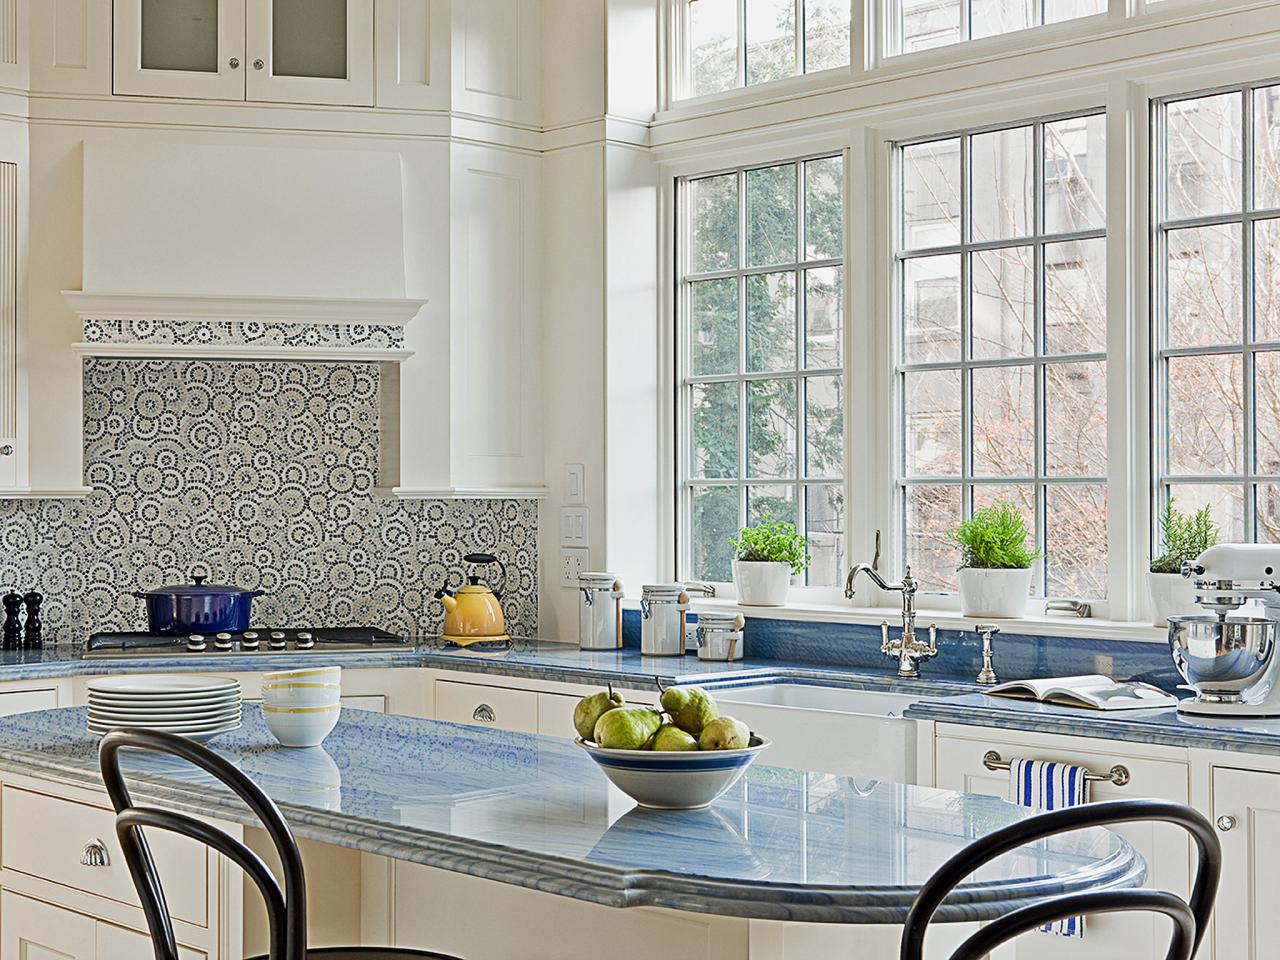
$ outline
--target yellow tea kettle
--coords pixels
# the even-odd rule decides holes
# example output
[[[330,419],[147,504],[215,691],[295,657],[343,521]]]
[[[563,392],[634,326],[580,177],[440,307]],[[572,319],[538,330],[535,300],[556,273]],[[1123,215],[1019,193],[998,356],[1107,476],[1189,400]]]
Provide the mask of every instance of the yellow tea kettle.
[[[482,641],[505,641],[509,639],[505,631],[504,616],[500,600],[507,583],[507,571],[504,563],[493,554],[475,553],[464,556],[463,560],[470,565],[498,564],[503,578],[497,590],[491,589],[474,573],[468,575],[466,584],[454,590],[446,586],[437,591],[435,596],[445,608],[445,616],[442,640],[463,646]]]

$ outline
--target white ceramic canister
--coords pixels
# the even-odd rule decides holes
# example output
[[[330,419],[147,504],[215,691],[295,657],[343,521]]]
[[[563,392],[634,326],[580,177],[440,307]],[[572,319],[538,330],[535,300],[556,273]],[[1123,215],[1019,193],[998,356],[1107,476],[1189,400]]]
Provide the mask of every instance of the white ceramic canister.
[[[613,650],[622,647],[622,631],[621,627],[623,588],[615,574],[608,572],[588,572],[578,575],[580,597],[579,614],[580,650]]]
[[[697,655],[700,660],[733,661],[741,654],[742,632],[745,622],[743,615],[731,613],[699,613],[694,635],[697,647]]]
[[[643,585],[641,601],[641,655],[654,656],[679,656],[685,653],[686,627],[686,615],[689,603],[689,597],[681,583]]]

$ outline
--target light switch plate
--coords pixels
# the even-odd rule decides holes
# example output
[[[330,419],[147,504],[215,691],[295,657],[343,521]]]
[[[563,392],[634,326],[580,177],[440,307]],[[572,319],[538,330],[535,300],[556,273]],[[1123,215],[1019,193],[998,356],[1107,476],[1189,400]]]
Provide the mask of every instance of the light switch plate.
[[[572,547],[589,547],[590,530],[589,509],[584,507],[567,507],[560,510],[560,525],[561,545]]]
[[[566,463],[564,471],[564,502],[568,505],[585,505],[585,466],[581,463]]]
[[[570,547],[561,549],[561,566],[560,581],[562,586],[566,587],[575,588],[579,586],[578,576],[589,568],[589,550],[585,548]]]

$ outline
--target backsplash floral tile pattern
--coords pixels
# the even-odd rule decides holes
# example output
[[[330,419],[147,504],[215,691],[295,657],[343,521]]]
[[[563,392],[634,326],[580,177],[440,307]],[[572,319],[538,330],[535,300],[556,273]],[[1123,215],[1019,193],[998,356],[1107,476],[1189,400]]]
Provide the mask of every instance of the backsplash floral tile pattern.
[[[187,580],[192,573],[266,592],[254,602],[254,620],[261,625],[374,625],[405,633],[438,633],[443,611],[432,595],[447,580],[457,583],[464,553],[492,549],[510,565],[510,586],[504,602],[511,632],[536,635],[537,509],[530,500],[397,501],[372,495],[377,469],[377,365],[351,364],[141,361],[96,358],[85,360],[85,481],[95,492],[81,500],[0,501],[0,588],[44,593],[45,642],[80,642],[94,629],[143,629],[146,618],[132,591]]]

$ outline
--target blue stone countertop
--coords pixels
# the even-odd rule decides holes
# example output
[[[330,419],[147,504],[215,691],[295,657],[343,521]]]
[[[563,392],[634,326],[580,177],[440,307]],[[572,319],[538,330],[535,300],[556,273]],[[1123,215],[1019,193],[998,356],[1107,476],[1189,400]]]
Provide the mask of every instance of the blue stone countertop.
[[[299,836],[614,907],[653,906],[729,916],[818,922],[899,923],[921,883],[963,845],[1031,813],[1001,799],[755,765],[731,792],[704,811],[646,812],[610,786],[589,757],[571,741],[348,709],[321,748],[289,749],[276,746],[256,705],[245,704],[243,727],[211,742],[275,798]],[[998,859],[960,888],[938,917],[950,921],[987,918],[1053,893],[1137,885],[1145,875],[1145,864],[1127,843],[1107,830],[1072,833]],[[99,785],[95,738],[86,731],[83,708],[61,708],[0,718],[0,769],[79,784]],[[164,755],[125,754],[126,769],[137,799],[240,822],[253,822],[237,799],[185,762]]]
[[[923,700],[909,707],[904,714],[914,719],[1147,743],[1228,751],[1280,755],[1280,718],[1242,718],[1199,716],[1180,714],[1172,707],[1156,709],[1107,712],[976,694]]]

